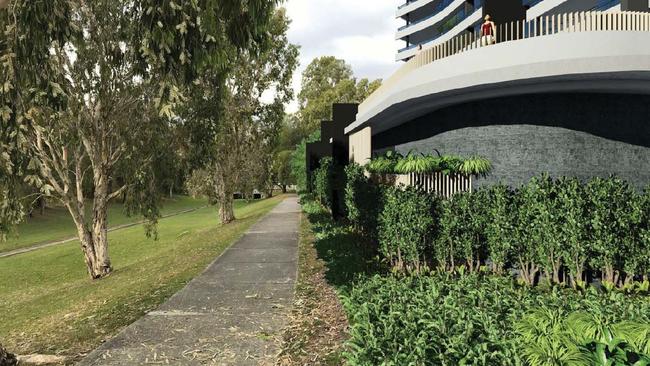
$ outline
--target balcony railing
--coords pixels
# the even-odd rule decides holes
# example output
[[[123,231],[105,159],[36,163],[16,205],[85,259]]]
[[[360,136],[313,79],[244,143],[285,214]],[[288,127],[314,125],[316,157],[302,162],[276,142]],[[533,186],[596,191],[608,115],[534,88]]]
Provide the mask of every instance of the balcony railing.
[[[415,25],[430,19],[434,17],[435,16],[447,6],[452,4],[452,3],[457,0],[444,0],[439,4],[437,5],[431,15],[413,22],[411,22],[405,25],[398,28],[398,31],[401,31],[407,28]]]
[[[564,32],[634,31],[650,32],[650,13],[644,12],[605,12],[591,11],[549,15],[528,21],[517,21],[498,25],[495,37],[496,43],[514,42],[529,38],[547,36]],[[475,34],[466,33],[434,46],[425,48],[407,62],[390,77],[385,80],[382,85],[359,106],[359,115],[363,115],[376,101],[389,93],[393,86],[414,70],[451,56],[486,46],[482,43],[480,34]]]
[[[398,9],[401,9],[407,6],[416,1],[419,1],[417,0],[407,0],[403,5],[402,3],[399,7],[398,5]]]

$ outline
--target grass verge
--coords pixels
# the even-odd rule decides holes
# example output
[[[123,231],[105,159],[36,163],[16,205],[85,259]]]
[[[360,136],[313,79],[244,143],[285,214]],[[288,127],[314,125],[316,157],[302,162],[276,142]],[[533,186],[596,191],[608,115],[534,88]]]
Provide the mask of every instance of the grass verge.
[[[326,280],[326,263],[320,258],[314,245],[315,238],[312,229],[312,224],[303,216],[301,223],[301,233],[299,247],[299,273],[296,288],[296,296],[290,322],[283,336],[283,349],[277,365],[338,365],[342,364],[343,343],[346,338],[346,330],[348,326],[347,318],[338,298],[336,291]]]
[[[77,232],[70,215],[65,207],[56,206],[54,207],[48,207],[42,216],[37,209],[31,218],[29,217],[16,228],[16,232],[10,236],[6,242],[0,243],[0,253],[8,252],[13,250],[27,247],[52,241],[61,240],[75,236]],[[161,214],[166,215],[186,210],[199,208],[208,204],[207,200],[203,199],[196,199],[185,196],[176,196],[164,199]],[[109,219],[109,227],[118,226],[139,221],[139,217],[129,217],[125,214],[123,205],[119,203],[110,203],[108,215]],[[89,213],[92,205],[89,201],[86,207]]]
[[[0,313],[2,317],[0,324],[0,342],[12,353],[24,354],[35,353],[81,356],[166,300],[199,273],[255,222],[268,212],[285,197],[279,196],[273,198],[248,204],[240,203],[235,212],[239,220],[224,226],[218,225],[215,208],[205,208],[189,213],[161,220],[159,227],[159,240],[155,241],[144,236],[142,227],[138,226],[110,233],[110,253],[116,271],[109,277],[99,281],[88,280],[78,242],[48,248],[0,260]]]

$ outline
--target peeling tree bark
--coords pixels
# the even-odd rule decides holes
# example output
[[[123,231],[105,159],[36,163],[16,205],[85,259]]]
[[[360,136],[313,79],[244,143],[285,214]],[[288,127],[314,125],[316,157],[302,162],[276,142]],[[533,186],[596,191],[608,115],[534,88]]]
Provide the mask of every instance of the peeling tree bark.
[[[230,223],[235,220],[235,217],[233,207],[233,196],[231,193],[230,195],[226,194],[221,198],[220,202],[219,211],[219,215],[220,221],[224,224]]]
[[[95,174],[95,191],[93,207],[92,237],[95,248],[95,261],[93,270],[94,278],[99,278],[104,277],[110,274],[112,270],[111,262],[108,254],[107,221],[108,197],[108,175],[104,172],[99,172]]]
[[[219,207],[219,219],[222,224],[227,224],[235,220],[234,209],[234,204],[232,184],[227,184],[225,174],[228,174],[221,169],[217,168],[217,171],[213,173],[215,176],[214,186],[217,196]]]

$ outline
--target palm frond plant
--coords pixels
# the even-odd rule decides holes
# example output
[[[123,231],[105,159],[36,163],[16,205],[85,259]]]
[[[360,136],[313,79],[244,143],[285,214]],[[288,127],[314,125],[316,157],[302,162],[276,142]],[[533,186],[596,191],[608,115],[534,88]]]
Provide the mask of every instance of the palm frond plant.
[[[409,153],[407,156],[401,159],[396,163],[395,168],[395,172],[399,174],[408,174],[412,173],[423,174],[435,172],[439,166],[438,159],[434,157],[421,154],[419,155]]]
[[[467,175],[473,175],[479,177],[484,177],[488,175],[492,168],[492,164],[488,159],[478,156],[473,156],[464,160],[460,166],[460,173]]]
[[[617,338],[621,339],[630,345],[637,352],[650,356],[650,324],[631,321],[623,321],[613,325],[612,328]]]
[[[366,166],[366,168],[369,173],[382,175],[387,174],[395,174],[395,166],[399,160],[403,157],[400,153],[393,151],[388,151],[382,155],[374,157]]]
[[[521,339],[522,349],[522,353],[528,364],[532,366],[561,365],[580,365],[587,366],[591,364],[591,359],[576,343],[573,338],[573,334],[566,329],[564,321],[565,313],[560,309],[539,308],[524,317],[515,325],[515,329]]]
[[[443,174],[448,175],[455,174],[460,172],[460,167],[462,166],[464,159],[456,156],[449,155],[445,155],[440,158],[439,169]]]

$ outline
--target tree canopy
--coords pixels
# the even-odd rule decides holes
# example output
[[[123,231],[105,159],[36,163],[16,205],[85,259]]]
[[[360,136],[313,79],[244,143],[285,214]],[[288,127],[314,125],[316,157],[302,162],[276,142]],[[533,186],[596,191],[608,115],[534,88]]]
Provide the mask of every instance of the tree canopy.
[[[205,118],[205,125],[211,126],[212,133],[201,142],[208,150],[208,159],[202,169],[196,171],[188,184],[191,191],[208,195],[214,203],[219,203],[220,219],[224,224],[235,219],[233,209],[233,196],[236,191],[249,195],[255,189],[263,189],[272,184],[273,155],[284,116],[284,105],[292,98],[291,79],[297,63],[298,47],[289,43],[286,34],[290,22],[281,8],[273,16],[269,24],[268,37],[261,43],[257,52],[248,51],[240,53],[233,61],[231,72],[223,82],[216,77],[200,77],[194,87],[194,93],[200,93],[204,96],[192,100],[187,120],[191,125],[198,118]],[[221,113],[210,113],[200,116],[197,112],[216,109]],[[264,101],[266,95],[272,95],[272,101]]]
[[[302,76],[302,88],[298,96],[299,106],[298,117],[303,136],[306,136],[318,129],[321,120],[330,120],[332,116],[332,103],[360,103],[369,95],[381,85],[381,80],[370,81],[366,79],[357,80],[353,75],[351,67],[343,60],[330,56],[324,56],[315,59],[307,66]]]

